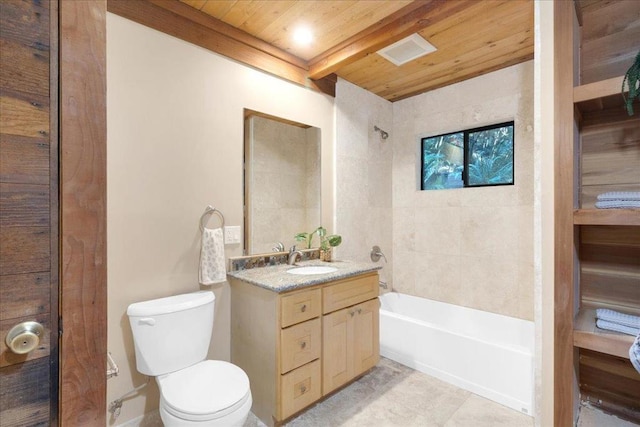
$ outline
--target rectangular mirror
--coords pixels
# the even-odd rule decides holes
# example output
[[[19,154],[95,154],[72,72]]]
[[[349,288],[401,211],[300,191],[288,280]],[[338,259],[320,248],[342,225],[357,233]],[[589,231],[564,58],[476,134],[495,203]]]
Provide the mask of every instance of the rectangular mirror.
[[[321,224],[321,216],[320,129],[255,111],[245,109],[244,154],[244,255],[274,252],[278,242],[282,242],[286,249],[297,243],[293,237],[298,233],[304,231],[312,231]]]

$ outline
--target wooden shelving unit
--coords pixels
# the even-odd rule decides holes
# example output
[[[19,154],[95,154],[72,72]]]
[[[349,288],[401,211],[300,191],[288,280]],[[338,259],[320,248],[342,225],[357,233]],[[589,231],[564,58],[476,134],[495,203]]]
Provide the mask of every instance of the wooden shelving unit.
[[[573,94],[574,92],[573,103],[579,106],[584,104],[587,101],[594,100],[598,100],[612,95],[616,95],[622,99],[621,95],[621,91],[623,79],[623,75],[605,80],[582,85],[574,87]]]
[[[623,75],[609,79],[595,82],[574,87],[573,92],[573,100],[575,108],[576,118],[577,123],[582,127],[607,126],[629,120],[624,104],[624,98],[622,92],[622,87]]]
[[[634,339],[632,336],[600,329],[596,327],[596,307],[588,306],[583,306],[576,317],[574,323],[573,342],[576,347],[597,351],[602,353],[619,357],[629,359],[629,349]]]
[[[575,425],[575,384],[577,379],[579,399],[640,424],[640,376],[629,361],[629,349],[635,337],[596,328],[596,309],[605,308],[640,316],[640,209],[595,209],[598,194],[614,191],[640,191],[640,103],[634,102],[635,115],[630,117],[626,111],[622,89],[623,76],[637,54],[639,46],[630,44],[625,41],[636,36],[632,17],[640,14],[640,2],[613,1],[609,2],[556,2],[556,29],[562,28],[556,47],[558,88],[557,134],[556,147],[559,162],[556,166],[556,242],[556,279],[555,426]],[[574,31],[574,5],[581,31]],[[577,75],[582,82],[570,88]],[[576,299],[579,303],[578,311],[574,312]]]
[[[576,209],[574,212],[574,225],[611,225],[634,226],[640,226],[640,209]]]

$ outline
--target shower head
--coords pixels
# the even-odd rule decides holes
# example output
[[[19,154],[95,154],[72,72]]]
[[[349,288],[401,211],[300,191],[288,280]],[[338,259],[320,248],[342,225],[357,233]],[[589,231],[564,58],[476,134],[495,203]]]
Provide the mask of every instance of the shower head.
[[[385,140],[389,137],[389,135],[388,133],[377,126],[374,126],[374,131],[380,132],[380,134],[382,139]]]

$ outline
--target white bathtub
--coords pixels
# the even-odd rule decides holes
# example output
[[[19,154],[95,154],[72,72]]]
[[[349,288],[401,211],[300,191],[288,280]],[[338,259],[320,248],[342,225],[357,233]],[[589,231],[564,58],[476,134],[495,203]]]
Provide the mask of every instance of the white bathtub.
[[[380,352],[383,356],[526,414],[532,415],[534,388],[534,323],[519,319],[398,293],[392,292],[380,296]]]

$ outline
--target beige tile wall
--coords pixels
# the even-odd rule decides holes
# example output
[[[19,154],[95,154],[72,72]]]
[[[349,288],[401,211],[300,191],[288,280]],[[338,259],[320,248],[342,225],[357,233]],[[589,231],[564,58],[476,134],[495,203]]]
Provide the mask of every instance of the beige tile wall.
[[[533,250],[534,156],[533,122],[533,62],[527,62],[401,101],[393,103],[393,163],[392,170],[393,238],[393,284],[396,291],[533,321],[534,266]],[[420,141],[422,137],[498,123],[515,120],[515,185],[509,186],[426,191],[419,191],[420,161]]]
[[[380,272],[381,280],[392,282],[392,187],[391,183],[393,146],[395,139],[392,129],[392,104],[385,100],[346,81],[339,78],[336,90],[336,191],[336,213],[337,233],[343,235],[343,242],[336,252],[338,258],[370,263],[370,253],[372,245],[379,245],[390,263],[379,260],[384,269]],[[373,131],[376,125],[390,133],[389,139],[382,140],[379,133]]]

